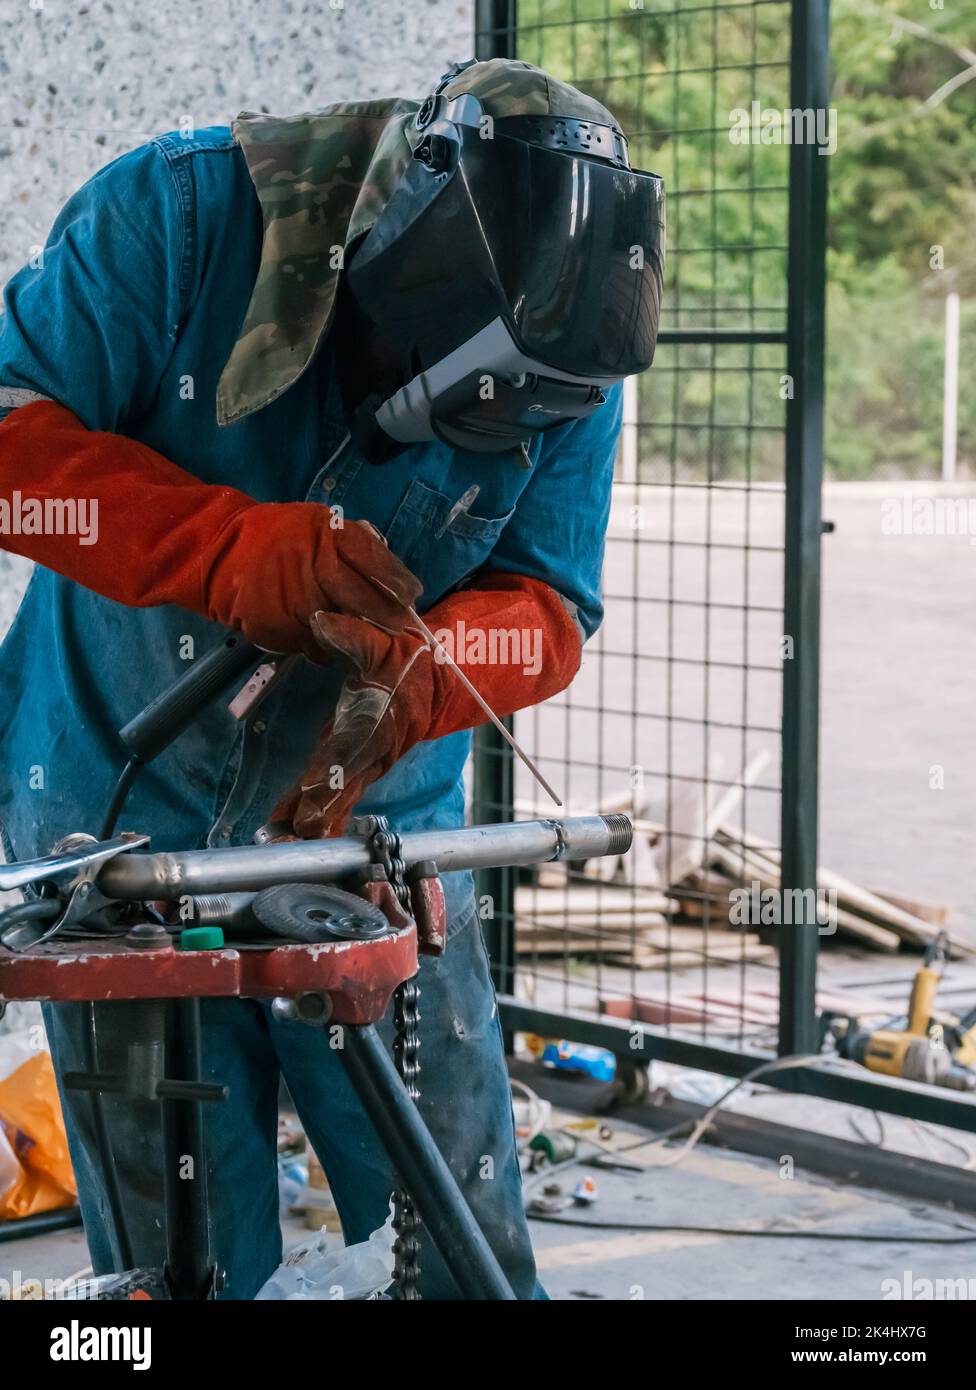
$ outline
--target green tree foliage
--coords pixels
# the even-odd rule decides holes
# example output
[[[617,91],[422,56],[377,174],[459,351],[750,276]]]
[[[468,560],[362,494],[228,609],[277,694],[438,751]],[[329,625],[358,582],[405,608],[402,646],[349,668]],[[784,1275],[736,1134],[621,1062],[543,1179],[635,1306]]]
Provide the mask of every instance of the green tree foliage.
[[[946,0],[942,8],[908,0],[869,4],[862,0],[835,0],[833,11],[833,99],[841,115],[841,137],[830,170],[827,462],[839,476],[937,476],[941,457],[945,292],[954,287],[963,298],[958,442],[960,465],[976,473],[976,396],[971,365],[976,344],[976,51],[976,5]]]
[[[941,450],[944,294],[952,286],[964,296],[959,448],[961,463],[976,471],[976,399],[968,366],[976,340],[976,83],[964,76],[976,63],[976,5],[957,0],[833,0],[832,59],[838,146],[830,158],[827,452],[829,468],[842,477],[937,474]],[[520,55],[572,81],[608,103],[630,135],[633,164],[662,174],[668,189],[668,254],[664,327],[782,328],[785,319],[788,145],[772,142],[735,143],[732,112],[789,108],[789,3],[678,6],[675,0],[520,0]],[[643,466],[718,476],[781,476],[784,362],[778,349],[660,347],[657,370],[642,381]]]

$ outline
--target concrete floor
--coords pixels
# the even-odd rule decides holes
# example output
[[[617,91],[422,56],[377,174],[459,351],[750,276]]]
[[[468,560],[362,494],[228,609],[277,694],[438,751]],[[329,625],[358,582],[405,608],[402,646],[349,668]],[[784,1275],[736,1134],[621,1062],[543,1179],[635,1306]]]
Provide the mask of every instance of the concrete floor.
[[[596,1177],[599,1195],[596,1205],[583,1208],[572,1205],[558,1215],[579,1225],[531,1221],[540,1277],[554,1300],[833,1300],[879,1300],[908,1278],[957,1279],[970,1277],[976,1245],[976,1219],[862,1188],[841,1186],[801,1171],[784,1181],[782,1163],[697,1146],[677,1167],[665,1167],[674,1150],[647,1143],[618,1156],[636,1170],[621,1173],[574,1165],[552,1175],[568,1195],[582,1174]],[[88,1264],[82,1233],[68,1231],[0,1245],[0,1272],[8,1279],[15,1270],[23,1277],[56,1278],[79,1272]],[[648,1131],[626,1121],[612,1120],[612,1145],[622,1150],[648,1140]],[[286,1248],[307,1239],[308,1232],[293,1218],[286,1223]],[[940,1245],[933,1242],[972,1234],[973,1243]],[[667,1227],[731,1228],[741,1235]],[[539,1189],[539,1177],[528,1178],[531,1194]],[[850,1238],[860,1233],[872,1236],[870,1243]],[[570,1112],[558,1112],[560,1120],[573,1120]],[[844,1240],[823,1239],[829,1234],[845,1236]],[[619,1229],[601,1230],[601,1221]]]
[[[600,1201],[580,1214],[580,1219],[624,1224],[731,1228],[756,1235],[728,1235],[682,1231],[610,1231],[534,1223],[533,1230],[541,1277],[553,1298],[561,1299],[878,1300],[884,1296],[886,1279],[902,1281],[906,1270],[925,1278],[959,1278],[972,1269],[972,1253],[976,1245],[976,1222],[865,1189],[842,1187],[802,1173],[785,1182],[778,1163],[698,1147],[676,1168],[659,1168],[665,1153],[657,1146],[627,1156],[643,1168],[639,1174],[599,1176]],[[823,1240],[826,1234],[891,1234],[881,1243]],[[973,1232],[974,1245],[939,1246],[933,1239]]]

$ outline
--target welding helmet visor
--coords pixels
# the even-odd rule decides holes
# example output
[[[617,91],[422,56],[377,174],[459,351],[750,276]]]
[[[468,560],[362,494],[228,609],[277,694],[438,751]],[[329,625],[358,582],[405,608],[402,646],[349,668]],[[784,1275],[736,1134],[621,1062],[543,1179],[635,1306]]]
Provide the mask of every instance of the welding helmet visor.
[[[664,257],[664,198],[661,178],[628,168],[624,139],[615,128],[553,118],[511,117],[485,125],[469,107],[459,120],[436,114],[417,133],[414,156],[382,213],[347,259],[346,285],[363,333],[377,337],[387,365],[357,414],[357,430],[368,457],[386,458],[411,443],[433,438],[476,452],[501,452],[524,447],[534,434],[600,409],[608,386],[651,365],[658,330]]]

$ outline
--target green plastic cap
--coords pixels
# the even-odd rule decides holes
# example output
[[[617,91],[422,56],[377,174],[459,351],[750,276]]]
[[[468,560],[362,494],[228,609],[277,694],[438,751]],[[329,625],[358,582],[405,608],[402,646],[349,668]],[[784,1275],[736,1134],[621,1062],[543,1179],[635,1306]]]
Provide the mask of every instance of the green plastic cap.
[[[182,950],[200,950],[221,949],[225,945],[223,930],[218,926],[199,926],[184,929],[180,936],[180,946]]]

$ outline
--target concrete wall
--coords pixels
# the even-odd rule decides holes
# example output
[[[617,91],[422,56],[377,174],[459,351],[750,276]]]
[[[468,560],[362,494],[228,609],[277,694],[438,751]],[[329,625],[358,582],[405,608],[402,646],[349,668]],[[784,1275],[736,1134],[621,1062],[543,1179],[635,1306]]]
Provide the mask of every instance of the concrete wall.
[[[473,56],[473,0],[277,0],[88,0],[4,0],[0,48],[0,282],[4,282],[44,240],[55,214],[68,195],[105,162],[190,117],[197,127],[226,123],[241,109],[267,109],[287,114],[341,100],[393,93],[422,95],[451,62]],[[25,581],[27,567],[0,553],[0,633],[6,629]]]

